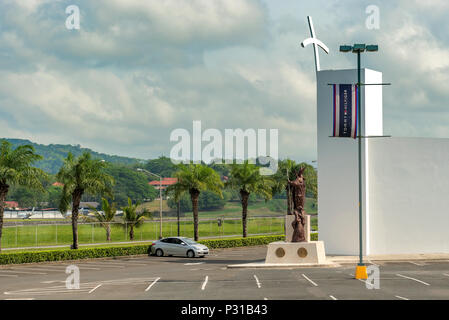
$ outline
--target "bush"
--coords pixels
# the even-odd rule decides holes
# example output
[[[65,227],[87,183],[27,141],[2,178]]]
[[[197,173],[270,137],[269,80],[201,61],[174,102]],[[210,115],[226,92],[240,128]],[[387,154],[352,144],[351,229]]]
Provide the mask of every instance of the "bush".
[[[0,265],[30,263],[54,261],[75,260],[96,258],[148,254],[149,244],[141,244],[139,245],[130,245],[105,247],[85,248],[74,250],[68,249],[20,252],[4,253],[0,253]],[[285,239],[284,235],[275,235],[271,236],[259,236],[243,238],[231,238],[203,240],[197,242],[205,245],[211,249],[222,248],[228,248],[249,246],[264,245],[276,241],[281,241]],[[311,235],[311,241],[316,241],[319,235],[315,233]]]
[[[209,249],[222,248],[227,248],[249,246],[264,245],[276,241],[281,241],[285,239],[285,235],[276,235],[274,236],[261,236],[242,238],[230,238],[220,239],[202,240],[197,242],[206,245]]]
[[[146,254],[148,250],[149,245],[135,245],[131,246],[104,247],[90,248],[83,248],[75,250],[68,249],[58,250],[36,251],[23,252],[5,253],[0,254],[0,265],[5,264],[13,264],[30,263],[52,261],[75,260],[82,259],[106,257],[110,257],[131,255]]]

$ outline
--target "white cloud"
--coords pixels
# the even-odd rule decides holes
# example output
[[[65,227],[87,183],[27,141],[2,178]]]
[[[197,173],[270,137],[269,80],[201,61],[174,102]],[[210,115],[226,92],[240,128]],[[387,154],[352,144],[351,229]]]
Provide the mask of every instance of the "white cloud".
[[[148,158],[170,153],[169,135],[172,129],[181,128],[191,130],[192,120],[202,120],[203,128],[279,128],[279,154],[301,160],[313,160],[316,156],[316,96],[312,49],[302,49],[299,44],[309,34],[305,14],[312,14],[318,35],[331,49],[330,55],[321,54],[322,68],[355,67],[354,55],[341,55],[337,50],[339,44],[363,41],[380,44],[380,52],[363,56],[363,66],[384,71],[384,80],[394,84],[384,90],[385,132],[394,135],[426,135],[447,136],[447,102],[449,98],[449,36],[438,30],[447,30],[449,25],[443,13],[448,5],[443,1],[409,3],[403,0],[397,5],[386,1],[380,2],[381,30],[366,30],[365,25],[365,4],[359,1],[339,2],[320,1],[313,3],[269,1],[265,4],[254,0],[178,1],[103,0],[99,1],[77,1],[81,11],[81,31],[70,31],[65,28],[65,8],[69,3],[62,1],[1,2],[0,7],[0,93],[1,136],[30,138],[41,143],[78,143],[99,151]]]

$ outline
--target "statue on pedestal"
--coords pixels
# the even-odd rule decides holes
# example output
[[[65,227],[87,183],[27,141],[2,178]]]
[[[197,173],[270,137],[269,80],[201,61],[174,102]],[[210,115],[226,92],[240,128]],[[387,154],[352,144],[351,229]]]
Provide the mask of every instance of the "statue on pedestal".
[[[304,211],[305,203],[306,188],[305,181],[303,174],[305,168],[300,168],[296,175],[296,179],[292,181],[288,180],[289,191],[293,200],[293,214],[295,215],[295,219],[293,220],[292,225],[293,229],[292,242],[302,242],[306,241],[305,236],[305,228],[304,230],[305,222],[305,209]]]

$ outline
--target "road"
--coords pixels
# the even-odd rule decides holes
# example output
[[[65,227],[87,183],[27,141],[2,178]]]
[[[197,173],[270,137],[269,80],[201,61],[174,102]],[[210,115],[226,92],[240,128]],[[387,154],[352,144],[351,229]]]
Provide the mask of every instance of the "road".
[[[266,247],[256,247],[212,250],[210,257],[193,259],[178,257],[159,257],[137,256],[64,262],[1,266],[0,271],[0,299],[6,300],[73,299],[171,299],[266,300],[317,299],[336,300],[359,299],[367,300],[380,299],[403,300],[426,299],[449,299],[449,260],[431,261],[372,262],[379,266],[380,274],[379,289],[367,289],[365,281],[353,279],[354,264],[343,264],[337,267],[329,268],[253,269],[227,268],[227,265],[259,261],[265,259]],[[68,265],[76,265],[80,271],[80,289],[67,289],[65,283],[68,276],[65,272]]]

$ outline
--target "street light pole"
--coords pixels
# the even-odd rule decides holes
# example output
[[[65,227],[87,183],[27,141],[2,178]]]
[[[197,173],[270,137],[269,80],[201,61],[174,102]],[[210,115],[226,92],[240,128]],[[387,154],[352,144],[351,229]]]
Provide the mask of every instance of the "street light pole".
[[[162,177],[159,176],[160,184],[159,192],[160,200],[160,226],[159,235],[159,239],[162,239]]]
[[[372,52],[378,51],[378,46],[376,45],[354,44],[354,46],[350,46],[346,45],[340,46],[340,52],[350,52],[357,53],[357,78],[358,76],[357,85],[357,115],[358,137],[358,155],[359,191],[359,262],[356,268],[355,279],[368,279],[366,266],[363,262],[363,208],[362,204],[363,199],[362,190],[362,126],[361,88],[362,85],[361,80],[361,53],[365,51]]]
[[[359,252],[359,262],[358,266],[365,266],[363,262],[363,240],[362,231],[363,233],[362,226],[363,228],[362,221],[363,217],[362,210],[362,178],[362,155],[361,138],[362,134],[361,121],[362,117],[361,98],[361,56],[360,49],[357,53],[357,58],[358,78],[357,89],[358,93],[357,97],[358,99],[357,103],[358,107],[358,113],[357,118],[359,130],[358,128],[358,161],[359,183],[359,247],[360,245]]]
[[[178,200],[177,203],[177,234],[179,238],[180,235],[180,200]]]
[[[162,178],[161,176],[154,173],[150,172],[147,170],[141,168],[137,168],[137,171],[144,172],[149,173],[147,174],[153,175],[159,178],[159,187],[160,205],[160,222],[159,239],[163,238],[162,233]]]

